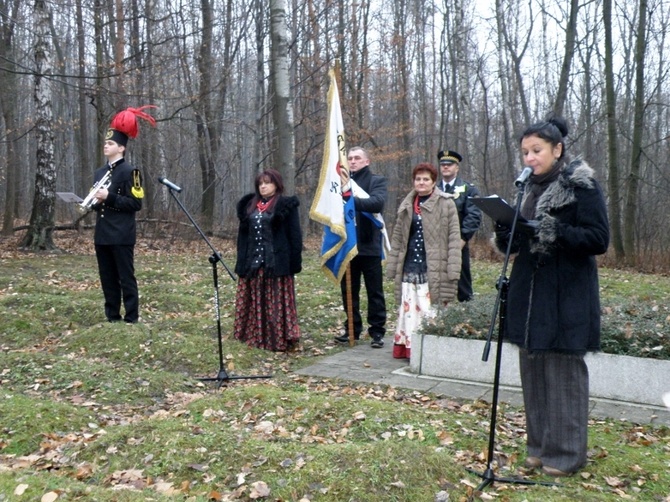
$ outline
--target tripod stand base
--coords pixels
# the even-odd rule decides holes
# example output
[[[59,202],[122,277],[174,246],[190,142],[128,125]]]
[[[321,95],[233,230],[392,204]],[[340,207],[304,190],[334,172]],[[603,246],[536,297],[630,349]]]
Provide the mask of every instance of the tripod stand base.
[[[220,369],[216,377],[208,377],[198,378],[199,381],[206,382],[218,382],[218,386],[219,388],[226,382],[230,380],[253,379],[263,379],[272,378],[272,375],[262,375],[240,376],[230,376],[224,369]]]
[[[483,479],[482,483],[476,488],[477,491],[481,491],[488,486],[493,484],[495,482],[529,485],[554,486],[562,486],[557,483],[538,481],[521,478],[514,478],[496,477],[492,469],[488,468],[482,473],[469,469],[465,469]]]

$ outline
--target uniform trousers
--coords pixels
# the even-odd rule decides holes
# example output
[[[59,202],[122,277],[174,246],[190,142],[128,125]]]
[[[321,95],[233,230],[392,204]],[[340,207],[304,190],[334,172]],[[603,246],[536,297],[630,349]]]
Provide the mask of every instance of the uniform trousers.
[[[463,302],[472,300],[473,296],[472,280],[471,276],[469,244],[466,242],[462,249],[462,261],[461,272],[458,284],[458,289],[457,298],[459,302]]]
[[[120,310],[122,298],[125,310],[124,321],[131,323],[137,322],[139,317],[138,287],[134,272],[134,245],[96,245],[95,248],[100,278],[105,301],[105,315],[110,322],[121,320]]]
[[[357,339],[362,331],[362,319],[360,311],[361,274],[364,280],[368,303],[367,321],[369,325],[368,332],[371,337],[378,340],[383,338],[385,334],[385,326],[387,314],[383,286],[383,270],[380,256],[373,256],[357,255],[350,261],[351,289],[351,298],[353,315],[354,333]],[[345,314],[348,312],[347,301],[346,275],[341,282],[341,289]],[[348,329],[348,317],[344,327]]]
[[[529,352],[523,348],[519,350],[520,372],[526,418],[528,456],[539,457],[543,465],[555,468],[568,473],[576,472],[586,464],[587,456],[587,435],[589,400],[589,384],[588,369],[583,355],[552,352]]]

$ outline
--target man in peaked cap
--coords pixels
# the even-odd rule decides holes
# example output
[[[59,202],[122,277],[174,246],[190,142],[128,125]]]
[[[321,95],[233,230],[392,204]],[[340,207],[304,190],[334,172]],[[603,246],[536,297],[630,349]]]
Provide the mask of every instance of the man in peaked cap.
[[[98,188],[95,194],[96,201],[92,208],[97,213],[94,240],[100,279],[105,301],[105,316],[110,323],[123,320],[127,323],[136,323],[139,319],[139,297],[137,283],[134,272],[134,248],[136,241],[136,212],[142,208],[143,191],[140,172],[124,158],[128,140],[137,136],[137,117],[141,117],[155,125],[155,119],[142,111],[143,107],[138,109],[130,108],[121,112],[114,117],[106,134],[103,152],[107,163],[95,172],[94,179],[96,183],[110,171],[109,185]],[[121,317],[121,304],[123,300],[125,315]]]
[[[479,228],[482,217],[481,210],[468,198],[480,196],[477,188],[460,178],[458,174],[462,157],[458,152],[451,150],[440,150],[437,155],[440,167],[442,178],[437,186],[445,192],[454,194],[459,217],[461,232],[462,265],[460,278],[458,284],[458,292],[457,297],[460,302],[469,301],[473,299],[472,281],[470,267],[469,241]]]

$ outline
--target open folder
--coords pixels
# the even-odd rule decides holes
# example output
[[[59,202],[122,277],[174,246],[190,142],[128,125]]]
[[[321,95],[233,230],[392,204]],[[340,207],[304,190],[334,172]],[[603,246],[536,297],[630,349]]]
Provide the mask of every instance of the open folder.
[[[470,200],[497,223],[501,225],[510,226],[511,228],[514,219],[516,210],[503,199],[497,195],[491,195],[487,197],[469,197]],[[517,221],[521,223],[527,223],[526,219],[519,215]]]

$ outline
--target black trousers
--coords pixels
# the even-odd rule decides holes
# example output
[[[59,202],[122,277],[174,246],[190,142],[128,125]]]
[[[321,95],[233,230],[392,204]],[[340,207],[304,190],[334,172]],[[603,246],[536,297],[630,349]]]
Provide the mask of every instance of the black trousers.
[[[120,314],[121,302],[123,300],[125,311],[123,319],[127,322],[137,322],[139,317],[139,304],[137,283],[134,272],[134,245],[96,245],[95,248],[100,278],[105,301],[105,315],[109,321],[120,321],[122,318]]]
[[[462,248],[462,261],[461,272],[458,284],[458,289],[457,298],[459,302],[462,302],[471,300],[473,296],[472,280],[470,266],[470,256],[468,243]]]
[[[355,337],[359,337],[362,331],[362,319],[360,311],[360,301],[361,275],[364,280],[368,303],[367,321],[369,325],[368,332],[373,339],[379,339],[384,338],[386,318],[386,307],[383,286],[383,273],[381,257],[375,256],[364,256],[358,255],[350,261],[351,289],[351,296],[354,330]],[[346,279],[346,274],[341,283],[341,289],[345,314],[348,313]],[[348,315],[344,328],[348,329]]]

